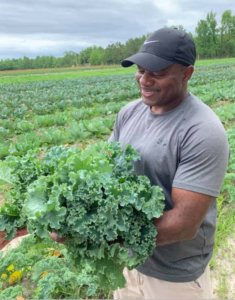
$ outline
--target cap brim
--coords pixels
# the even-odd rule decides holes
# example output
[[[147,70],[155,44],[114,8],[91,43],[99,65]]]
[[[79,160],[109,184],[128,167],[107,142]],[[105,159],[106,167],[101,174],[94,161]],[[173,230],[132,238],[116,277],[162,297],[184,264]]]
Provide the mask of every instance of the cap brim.
[[[149,53],[143,52],[139,52],[125,59],[121,62],[121,65],[124,67],[129,67],[134,64],[135,64],[147,70],[155,72],[155,71],[159,71],[175,63],[173,61],[169,61],[161,58]]]

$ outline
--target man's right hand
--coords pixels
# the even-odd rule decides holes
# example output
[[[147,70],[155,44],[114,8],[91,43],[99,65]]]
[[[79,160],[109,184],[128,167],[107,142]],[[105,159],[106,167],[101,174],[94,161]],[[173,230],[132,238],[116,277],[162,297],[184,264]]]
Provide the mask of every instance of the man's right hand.
[[[59,243],[62,243],[63,244],[65,240],[66,239],[62,237],[58,237],[60,236],[55,232],[54,231],[50,233],[50,235],[51,239]]]

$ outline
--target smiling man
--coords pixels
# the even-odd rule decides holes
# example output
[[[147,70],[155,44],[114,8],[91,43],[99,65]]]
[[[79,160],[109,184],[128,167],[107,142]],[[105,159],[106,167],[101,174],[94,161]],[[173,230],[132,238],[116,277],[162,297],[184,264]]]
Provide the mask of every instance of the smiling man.
[[[135,170],[137,174],[143,174],[148,176],[152,184],[161,186],[165,194],[165,212],[161,218],[153,220],[158,232],[156,240],[156,248],[151,256],[144,264],[133,270],[124,269],[124,273],[127,283],[125,288],[115,291],[114,299],[159,299],[163,300],[178,299],[212,299],[212,294],[208,264],[213,250],[216,221],[216,198],[219,194],[227,166],[229,147],[224,128],[219,120],[212,110],[199,99],[188,91],[188,82],[193,73],[196,56],[195,44],[190,36],[184,32],[174,28],[162,28],[151,35],[144,43],[139,52],[122,61],[122,67],[128,67],[136,63],[137,67],[136,79],[140,89],[141,98],[128,104],[119,112],[110,141],[119,141],[123,147],[129,143],[141,154],[141,160],[135,163]]]

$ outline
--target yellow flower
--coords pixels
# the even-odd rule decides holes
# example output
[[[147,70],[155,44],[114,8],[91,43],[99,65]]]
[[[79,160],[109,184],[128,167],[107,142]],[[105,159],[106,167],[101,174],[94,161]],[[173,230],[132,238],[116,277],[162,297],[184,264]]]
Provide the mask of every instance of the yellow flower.
[[[48,271],[45,271],[41,273],[40,278],[42,278],[46,277],[49,273]]]
[[[16,300],[24,300],[26,299],[22,296],[16,296]]]
[[[8,283],[11,285],[15,284],[15,283],[20,281],[22,278],[22,271],[18,270],[17,270],[13,272],[9,277]]]
[[[53,255],[53,256],[60,257],[61,256],[61,252],[58,250],[54,250]]]
[[[7,268],[6,270],[10,272],[14,270],[14,265],[12,264],[10,264]]]
[[[8,276],[6,273],[2,273],[1,278],[2,280],[6,280]]]
[[[48,253],[46,253],[50,256],[54,256],[58,257],[62,256],[62,255],[60,251],[53,248],[49,248],[47,249]]]
[[[24,300],[26,299],[22,296],[16,296],[16,300]]]

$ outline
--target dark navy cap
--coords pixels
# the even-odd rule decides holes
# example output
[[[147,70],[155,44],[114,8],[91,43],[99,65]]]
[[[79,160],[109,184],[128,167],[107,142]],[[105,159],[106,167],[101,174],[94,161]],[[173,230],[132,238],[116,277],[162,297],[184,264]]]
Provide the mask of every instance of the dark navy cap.
[[[151,34],[143,44],[137,53],[125,59],[121,63],[123,67],[128,67],[134,64],[138,65],[143,68],[150,71],[159,71],[175,63],[181,64],[187,66],[194,65],[196,58],[196,51],[195,44],[192,38],[187,33],[176,28],[171,28],[165,27],[158,30]]]

